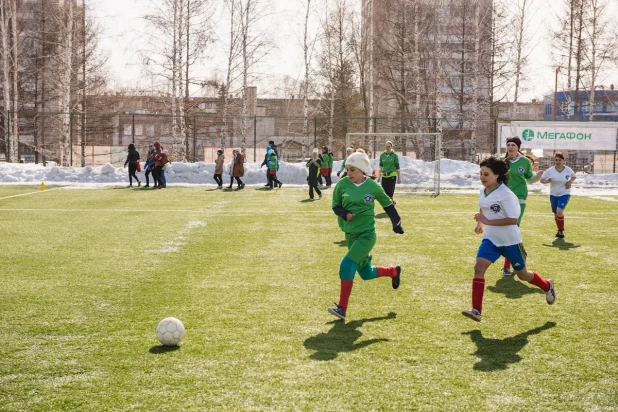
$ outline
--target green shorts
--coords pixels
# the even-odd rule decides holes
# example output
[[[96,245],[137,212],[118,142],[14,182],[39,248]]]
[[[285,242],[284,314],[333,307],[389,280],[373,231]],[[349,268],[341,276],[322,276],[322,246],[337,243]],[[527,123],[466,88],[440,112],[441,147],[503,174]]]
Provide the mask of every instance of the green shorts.
[[[345,238],[348,249],[346,256],[357,264],[360,269],[361,269],[369,262],[371,258],[369,254],[373,248],[376,242],[376,234],[375,230],[365,232],[352,234],[348,233],[345,234]]]

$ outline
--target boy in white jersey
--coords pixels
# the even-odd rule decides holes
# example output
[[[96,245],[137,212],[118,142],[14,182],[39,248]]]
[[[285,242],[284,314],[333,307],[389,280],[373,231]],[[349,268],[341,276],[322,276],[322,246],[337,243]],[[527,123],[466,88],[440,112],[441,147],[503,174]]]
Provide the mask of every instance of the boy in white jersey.
[[[576,178],[574,171],[565,164],[564,156],[562,152],[557,152],[553,155],[555,162],[555,166],[545,171],[542,176],[540,181],[544,184],[550,183],[550,200],[552,211],[555,216],[555,220],[558,230],[555,237],[564,238],[564,211],[570,199],[570,190],[572,183]]]
[[[491,157],[481,162],[480,180],[484,187],[481,191],[479,200],[480,212],[474,216],[477,223],[475,230],[477,234],[484,233],[483,239],[477,253],[472,289],[472,310],[461,311],[463,315],[477,321],[481,322],[482,304],[485,282],[484,276],[489,266],[501,256],[509,259],[519,279],[526,281],[542,289],[546,294],[546,300],[548,304],[554,304],[556,296],[552,280],[544,280],[537,272],[529,271],[526,267],[526,254],[517,222],[520,214],[520,206],[517,198],[506,185],[509,166],[505,161]]]

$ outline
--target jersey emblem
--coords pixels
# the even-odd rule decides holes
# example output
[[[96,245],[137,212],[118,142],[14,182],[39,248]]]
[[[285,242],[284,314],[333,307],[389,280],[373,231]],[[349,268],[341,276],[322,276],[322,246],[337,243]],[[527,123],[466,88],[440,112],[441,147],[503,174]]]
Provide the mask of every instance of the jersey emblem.
[[[494,204],[490,206],[490,208],[493,212],[498,213],[501,211],[501,208],[499,204]]]
[[[524,168],[522,167],[518,167],[519,174],[520,173],[524,173]]]
[[[568,181],[570,177],[571,176],[567,175],[565,177]]]
[[[371,202],[373,199],[372,195],[368,194],[366,194],[363,198],[365,203],[367,204],[371,203]]]

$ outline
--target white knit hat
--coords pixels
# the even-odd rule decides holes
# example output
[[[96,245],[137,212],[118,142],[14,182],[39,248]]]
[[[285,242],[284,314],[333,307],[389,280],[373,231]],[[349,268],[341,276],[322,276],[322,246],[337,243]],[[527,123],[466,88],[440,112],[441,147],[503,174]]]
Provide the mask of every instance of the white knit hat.
[[[370,164],[370,160],[365,153],[355,152],[348,157],[346,161],[346,166],[350,165],[360,170],[364,173],[368,168]]]

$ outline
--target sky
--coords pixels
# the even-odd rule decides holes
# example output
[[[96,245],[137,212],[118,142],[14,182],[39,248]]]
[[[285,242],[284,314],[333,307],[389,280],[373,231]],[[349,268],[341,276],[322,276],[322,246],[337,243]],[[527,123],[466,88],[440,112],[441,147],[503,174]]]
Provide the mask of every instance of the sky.
[[[95,18],[104,31],[100,47],[111,56],[108,65],[114,81],[109,85],[111,89],[134,86],[140,82],[144,86],[136,56],[136,51],[144,43],[140,38],[146,30],[141,18],[151,0],[93,0],[87,4],[93,8]],[[526,102],[534,98],[542,99],[544,95],[553,93],[556,65],[552,62],[551,53],[550,28],[556,24],[556,18],[563,10],[562,1],[558,0],[545,1],[541,0],[533,0],[530,20],[527,26],[527,30],[534,48],[530,56],[527,71],[528,81],[526,85],[528,90],[524,92],[520,101]],[[303,11],[300,0],[271,0],[273,16],[270,29],[276,32],[277,49],[272,53],[268,71],[272,78],[281,78],[285,75],[298,79],[303,74],[301,46],[296,32],[302,23]],[[225,54],[220,45],[220,50],[211,48],[204,70],[213,74],[215,66],[224,67],[222,60]],[[600,79],[599,83],[608,87],[610,83],[618,84],[618,75],[615,70],[610,76]],[[559,89],[566,87],[566,79],[558,74]],[[215,20],[224,18],[221,7]],[[225,38],[226,34],[214,31],[218,37]],[[616,5],[611,3],[610,13],[616,11]],[[216,24],[217,28],[225,24]]]

